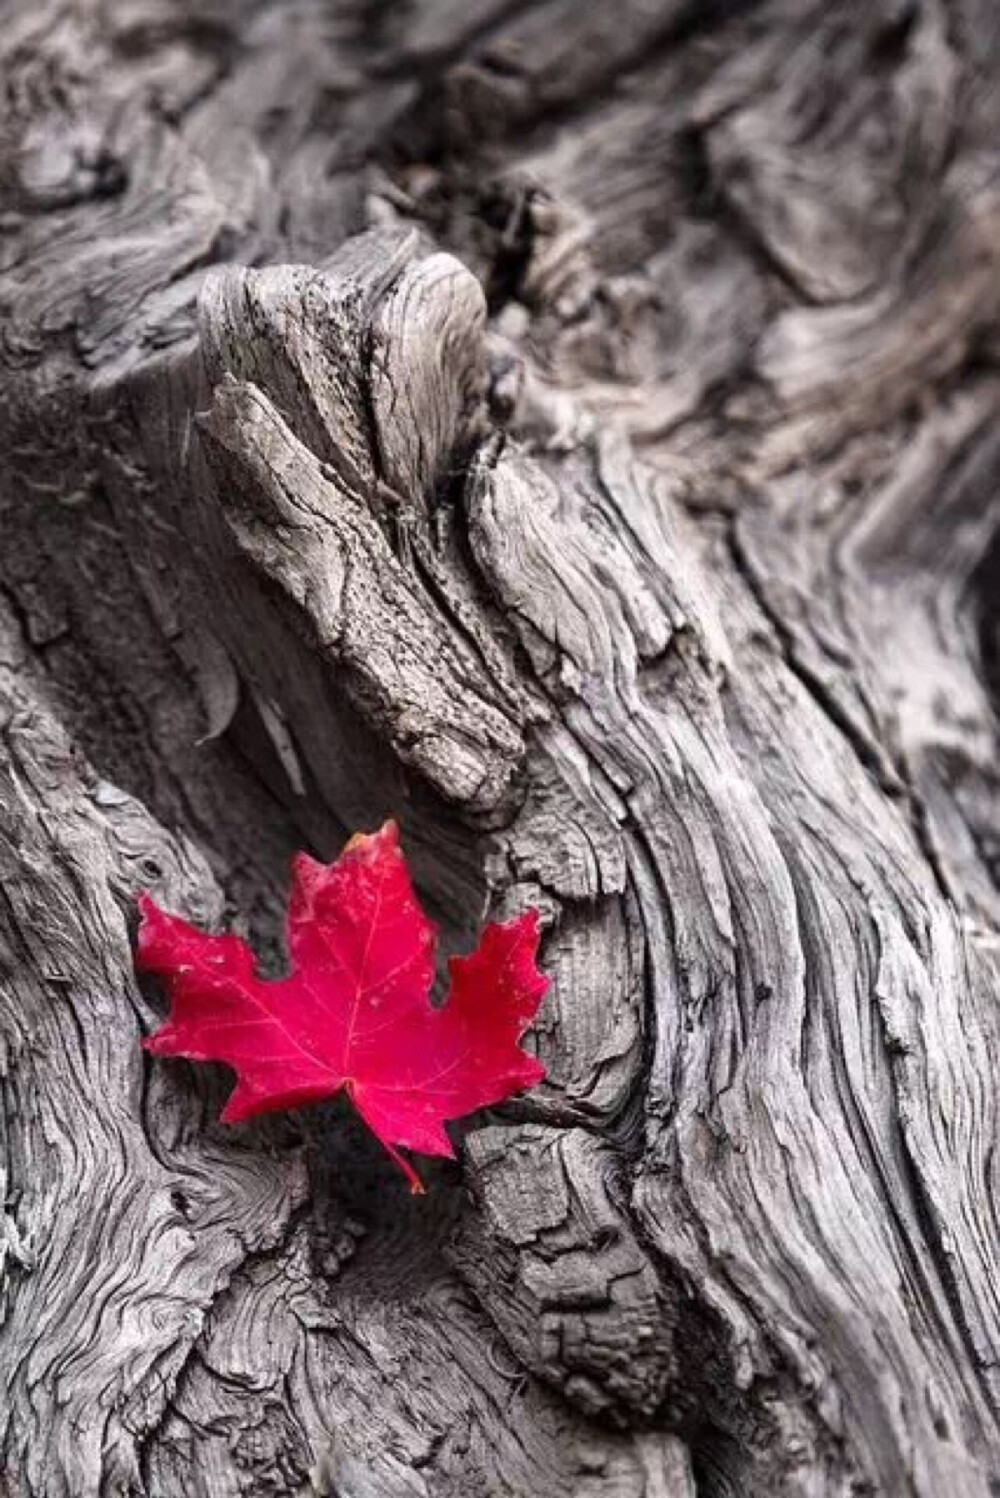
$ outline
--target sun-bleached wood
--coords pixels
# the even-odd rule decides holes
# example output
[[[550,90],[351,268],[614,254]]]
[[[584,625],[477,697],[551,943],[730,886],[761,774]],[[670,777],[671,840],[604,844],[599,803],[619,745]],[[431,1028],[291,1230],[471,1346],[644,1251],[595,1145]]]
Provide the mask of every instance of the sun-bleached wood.
[[[0,535],[0,1492],[7,1498],[535,1498],[991,1498],[1000,1484],[998,700],[1000,29],[985,0],[571,3],[567,0],[420,0],[389,6],[315,0],[12,0],[0,36],[5,105],[0,203]],[[393,814],[448,951],[468,947],[482,918],[538,906],[552,988],[533,1040],[550,1074],[539,1090],[457,1130],[459,1162],[430,1168],[428,1195],[410,1199],[358,1124],[335,1105],[230,1129],[217,1124],[226,1076],[141,1053],[162,997],[134,979],[129,938],[140,888],[196,921],[236,923],[278,967],[287,858],[300,845],[320,856]]]

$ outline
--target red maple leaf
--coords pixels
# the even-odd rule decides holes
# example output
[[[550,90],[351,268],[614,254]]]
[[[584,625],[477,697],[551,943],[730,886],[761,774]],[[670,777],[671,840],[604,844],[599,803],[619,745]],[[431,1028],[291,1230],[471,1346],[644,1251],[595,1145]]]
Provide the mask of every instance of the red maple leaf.
[[[418,1191],[421,1182],[396,1145],[431,1155],[454,1156],[443,1122],[502,1099],[542,1079],[545,1067],[517,1045],[546,991],[548,979],[537,970],[538,914],[533,909],[504,924],[487,924],[475,953],[449,959],[450,994],[439,1009],[428,1001],[434,972],[435,931],[416,899],[394,822],[374,834],[354,836],[334,864],[324,865],[301,853],[294,859],[286,936],[294,971],[275,982],[257,977],[252,949],[236,935],[210,936],[160,909],[148,894],[142,896],[136,966],[164,978],[172,1006],[166,1023],[143,1043],[154,1054],[227,1062],[237,1073],[237,1084],[221,1117],[228,1122],[326,1097],[342,1089]]]

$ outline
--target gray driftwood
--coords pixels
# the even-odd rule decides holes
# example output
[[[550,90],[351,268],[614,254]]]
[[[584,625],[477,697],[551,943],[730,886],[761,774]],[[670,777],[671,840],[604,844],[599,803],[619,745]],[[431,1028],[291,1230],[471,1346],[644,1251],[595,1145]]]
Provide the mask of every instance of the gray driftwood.
[[[987,1498],[1000,1490],[1000,1120],[1000,815],[996,705],[1000,678],[1000,29],[993,0],[406,0],[6,0],[0,30],[0,429],[4,462],[0,559],[0,1492],[7,1498],[439,1498]],[[449,950],[468,945],[484,915],[540,906],[552,989],[533,1038],[551,1078],[538,1092],[460,1130],[460,1163],[428,1170],[429,1194],[415,1199],[337,1105],[247,1128],[217,1124],[226,1076],[142,1056],[162,996],[136,986],[129,945],[140,887],[199,922],[235,922],[276,966],[287,859],[297,845],[331,857],[349,831],[395,815]]]

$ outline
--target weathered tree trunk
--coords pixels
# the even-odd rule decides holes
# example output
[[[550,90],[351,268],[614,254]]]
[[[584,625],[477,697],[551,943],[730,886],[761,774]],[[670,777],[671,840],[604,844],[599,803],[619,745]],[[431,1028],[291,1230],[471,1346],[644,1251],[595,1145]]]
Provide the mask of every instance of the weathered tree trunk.
[[[991,0],[398,0],[8,0],[2,14],[0,722],[0,1492],[7,1498],[186,1498],[318,1494],[352,1498],[986,1497],[1000,1492],[1000,1115],[1000,784],[996,709],[1000,670],[1000,21]],[[162,998],[136,986],[129,942],[139,888],[199,922],[233,921],[277,964],[288,855],[302,845],[323,857],[393,814],[450,948],[468,944],[484,915],[540,906],[552,987],[534,1037],[550,1081],[462,1131],[459,1165],[438,1167],[416,1199],[337,1105],[233,1129],[216,1122],[227,1076],[142,1054]]]

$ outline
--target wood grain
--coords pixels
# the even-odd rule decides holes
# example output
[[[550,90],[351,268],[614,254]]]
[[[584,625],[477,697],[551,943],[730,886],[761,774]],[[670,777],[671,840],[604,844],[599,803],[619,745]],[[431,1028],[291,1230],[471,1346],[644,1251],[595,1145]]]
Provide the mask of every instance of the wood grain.
[[[0,1375],[0,1492],[7,1498],[334,1498],[942,1498],[989,1498],[1000,1486],[998,696],[999,26],[986,0],[662,0],[598,7],[548,0],[418,0],[392,7],[346,0],[10,0],[0,35],[0,435]],[[540,1090],[458,1128],[461,1161],[433,1169],[426,1198],[409,1200],[360,1128],[336,1105],[231,1130],[216,1123],[225,1075],[143,1056],[161,997],[136,987],[128,936],[138,890],[205,924],[234,923],[279,967],[285,867],[295,846],[331,857],[348,831],[395,815],[447,950],[466,949],[483,917],[539,906],[551,991],[533,1039],[550,1075]]]

